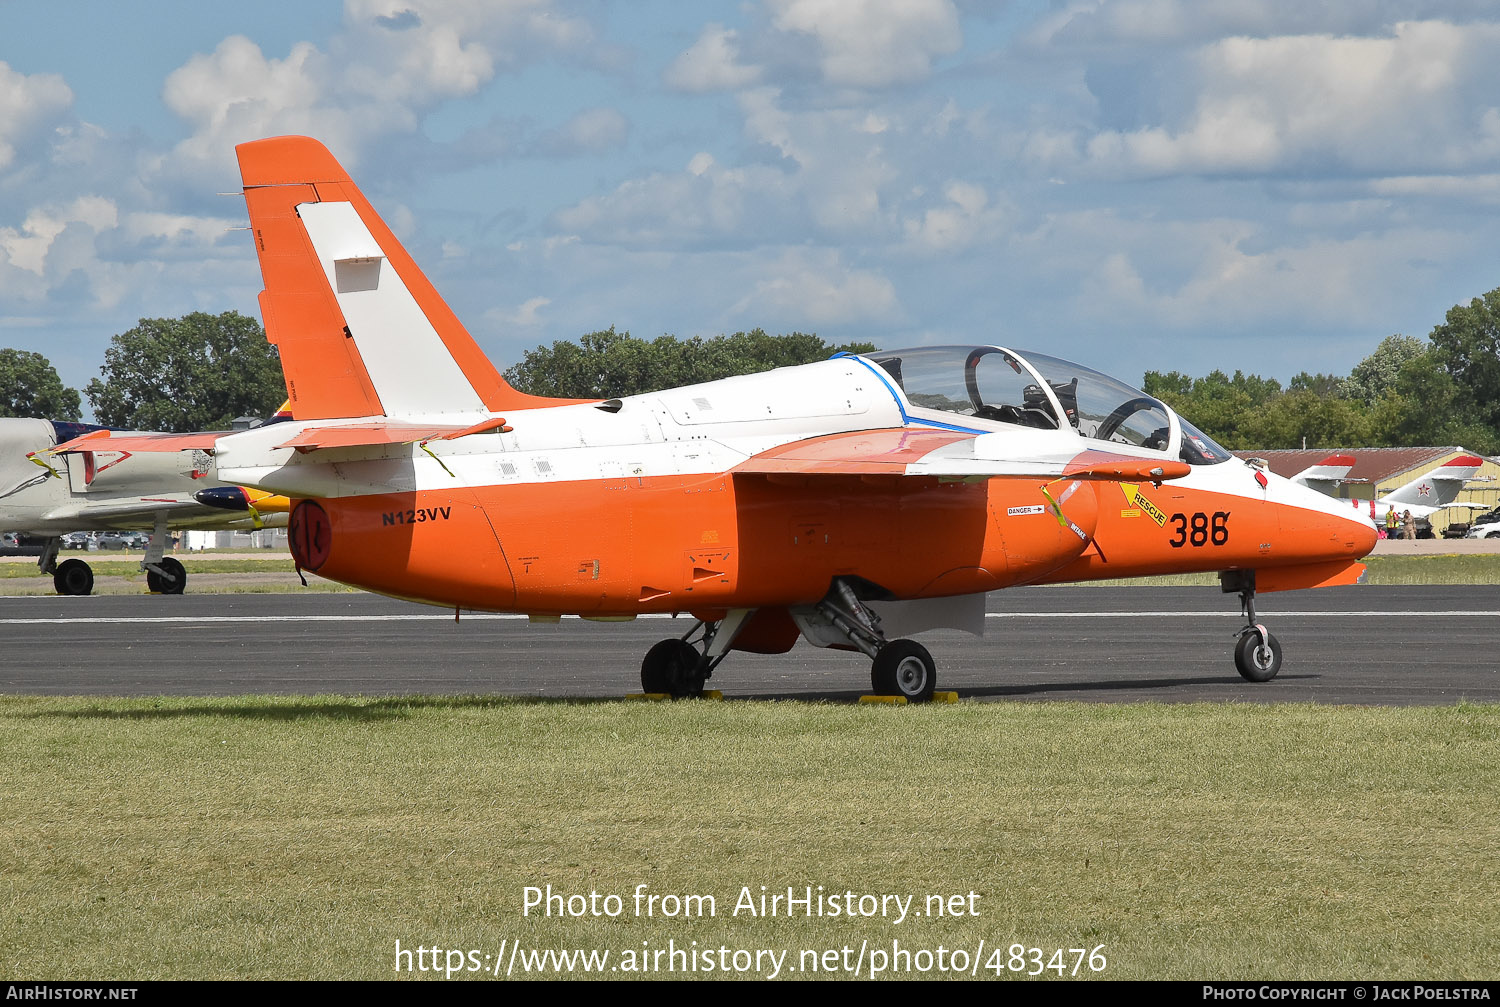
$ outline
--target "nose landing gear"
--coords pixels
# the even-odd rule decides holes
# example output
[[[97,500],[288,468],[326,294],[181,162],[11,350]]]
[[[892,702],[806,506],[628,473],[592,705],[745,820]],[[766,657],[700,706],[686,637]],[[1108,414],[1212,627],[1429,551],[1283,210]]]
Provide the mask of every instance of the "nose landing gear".
[[[1239,593],[1247,625],[1240,630],[1234,650],[1235,665],[1241,676],[1249,681],[1260,683],[1271,681],[1278,673],[1282,662],[1282,648],[1277,638],[1256,621],[1254,602],[1255,590],[1255,575],[1253,570],[1243,571],[1225,571],[1220,574],[1221,588],[1224,593]]]

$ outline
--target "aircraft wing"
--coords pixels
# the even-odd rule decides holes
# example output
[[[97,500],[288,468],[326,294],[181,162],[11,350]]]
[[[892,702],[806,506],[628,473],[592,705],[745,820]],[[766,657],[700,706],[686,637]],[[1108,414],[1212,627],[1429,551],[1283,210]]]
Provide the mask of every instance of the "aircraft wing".
[[[902,427],[832,434],[784,444],[755,455],[733,468],[734,473],[759,474],[939,476],[953,478],[1001,476],[1090,479],[1141,482],[1180,478],[1190,473],[1190,466],[1183,462],[1141,458],[1098,451],[1029,454],[1015,449],[1012,434],[986,434]]]

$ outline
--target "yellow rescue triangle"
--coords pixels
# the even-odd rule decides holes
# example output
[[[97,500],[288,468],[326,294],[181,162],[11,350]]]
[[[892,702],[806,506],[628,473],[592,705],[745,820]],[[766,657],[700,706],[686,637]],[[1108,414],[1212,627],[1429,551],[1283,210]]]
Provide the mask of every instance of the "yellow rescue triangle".
[[[1153,503],[1145,496],[1140,493],[1139,484],[1122,483],[1119,484],[1130,507],[1135,508],[1147,515],[1159,526],[1164,526],[1167,519],[1166,515]]]

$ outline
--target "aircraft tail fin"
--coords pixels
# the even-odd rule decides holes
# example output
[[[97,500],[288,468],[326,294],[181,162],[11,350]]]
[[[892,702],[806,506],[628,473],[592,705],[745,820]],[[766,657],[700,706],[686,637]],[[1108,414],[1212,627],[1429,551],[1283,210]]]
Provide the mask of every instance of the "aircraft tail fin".
[[[1415,504],[1427,507],[1440,507],[1453,501],[1463,489],[1465,483],[1474,478],[1485,460],[1477,456],[1464,455],[1452,459],[1440,467],[1407,483],[1380,500],[1380,504],[1397,506]]]
[[[1348,474],[1356,462],[1355,457],[1345,454],[1334,454],[1290,477],[1291,481],[1327,493],[1333,493]]]
[[[426,416],[501,412],[552,403],[514,390],[502,377],[331,153],[319,141],[299,136],[283,136],[240,144],[236,150],[264,285],[260,305],[269,340],[279,348],[292,413],[300,420],[377,416]]]

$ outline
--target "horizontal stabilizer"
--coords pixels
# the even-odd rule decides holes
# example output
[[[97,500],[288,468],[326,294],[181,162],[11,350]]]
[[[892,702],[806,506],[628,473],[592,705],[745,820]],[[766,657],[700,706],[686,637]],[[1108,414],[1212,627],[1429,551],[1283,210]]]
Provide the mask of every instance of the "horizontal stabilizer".
[[[72,439],[54,447],[48,452],[55,454],[89,452],[175,452],[193,450],[212,452],[219,438],[228,435],[229,431],[180,433],[116,433],[106,430],[97,430]]]
[[[470,425],[413,424],[382,423],[306,428],[293,437],[277,445],[276,448],[293,448],[302,453],[333,448],[368,447],[417,443],[433,440],[452,440],[469,435],[488,432],[505,432],[511,429],[501,417]]]
[[[119,498],[100,501],[75,499],[47,513],[44,520],[55,521],[77,518],[101,523],[95,527],[107,527],[109,523],[138,519],[148,525],[156,513],[172,514],[183,511],[199,511],[203,509],[190,493],[168,493],[160,496]]]

